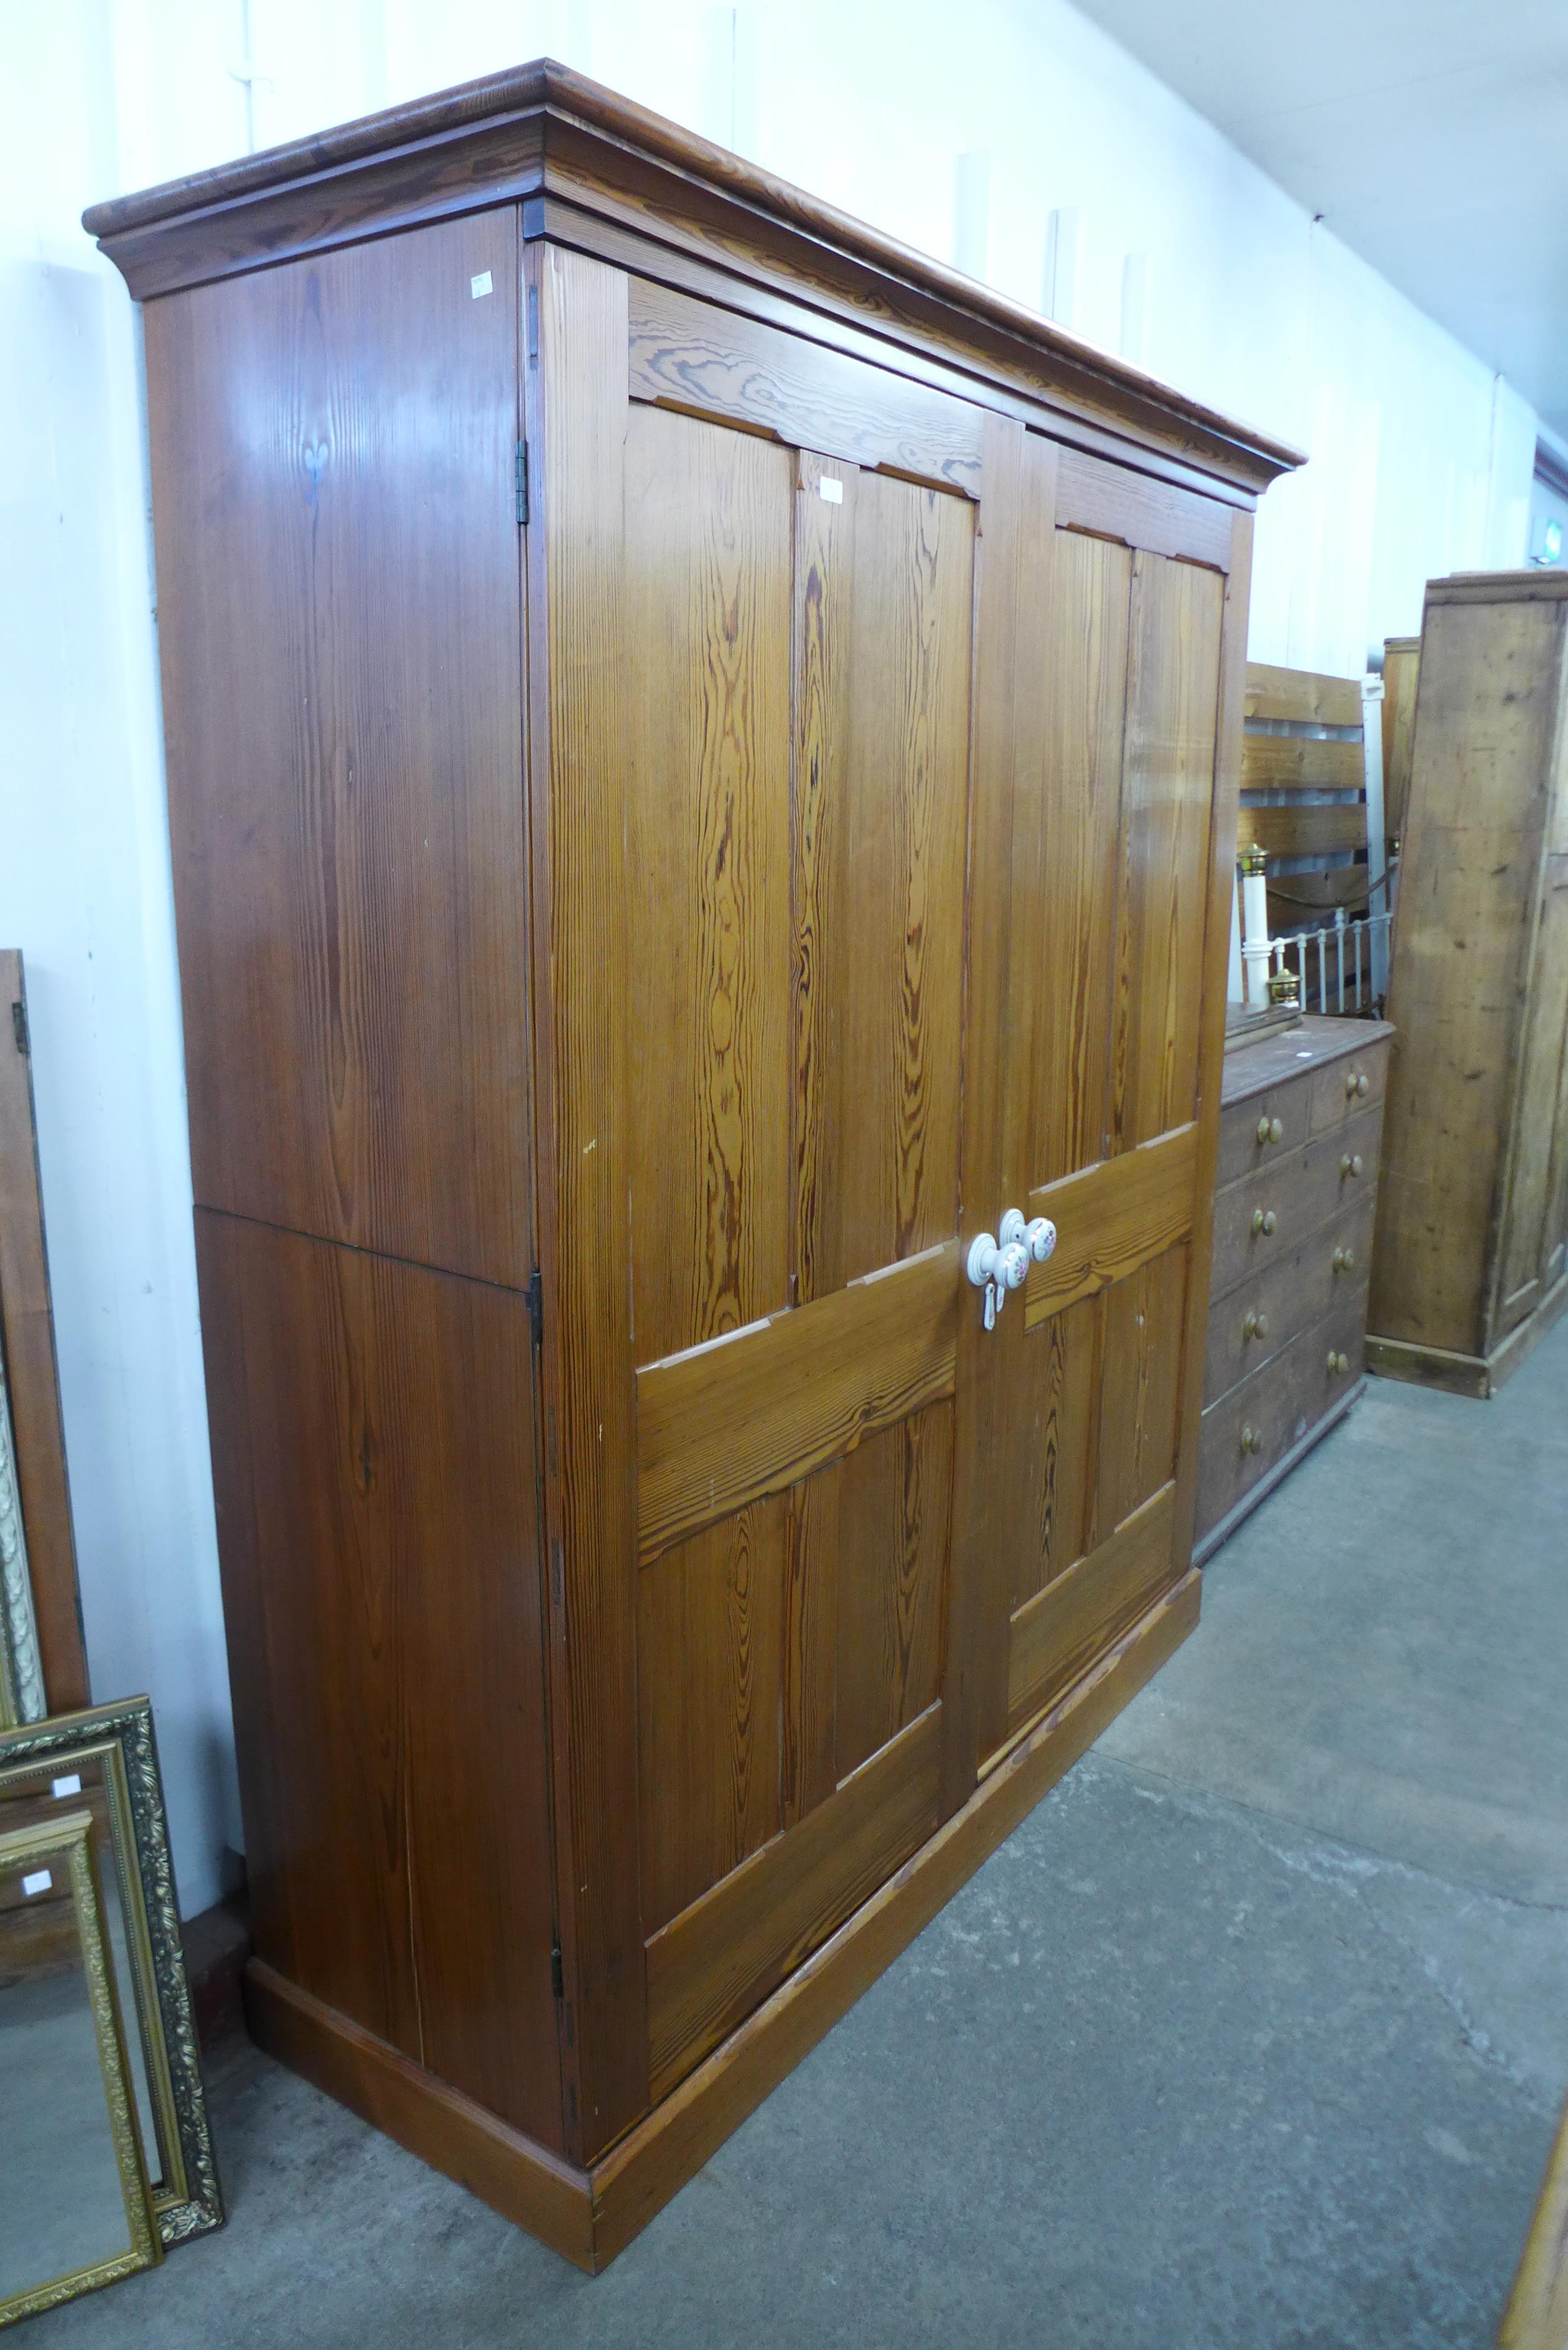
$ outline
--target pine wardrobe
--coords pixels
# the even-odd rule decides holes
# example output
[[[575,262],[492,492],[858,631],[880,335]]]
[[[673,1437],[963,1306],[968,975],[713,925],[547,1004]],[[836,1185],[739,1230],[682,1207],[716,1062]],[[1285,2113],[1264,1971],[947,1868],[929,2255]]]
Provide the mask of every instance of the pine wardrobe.
[[[1379,1372],[1488,1399],[1568,1309],[1568,572],[1545,567],[1517,573],[1464,574],[1428,583],[1419,651],[1387,1008],[1394,1025],[1369,1314],[1368,1366]]]
[[[88,213],[144,309],[163,690],[205,1360],[254,1933],[249,2015],[264,2044],[584,2265],[610,2259],[920,1928],[1196,1623],[1191,1548],[1254,503],[1294,454],[558,66],[542,63]]]

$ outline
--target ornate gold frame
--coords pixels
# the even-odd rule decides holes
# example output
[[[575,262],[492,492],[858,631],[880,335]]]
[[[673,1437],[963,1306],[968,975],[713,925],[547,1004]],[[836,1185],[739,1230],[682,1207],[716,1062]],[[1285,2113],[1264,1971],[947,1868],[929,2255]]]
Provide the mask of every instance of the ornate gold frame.
[[[131,2094],[119,2007],[103,1927],[99,1885],[91,1847],[92,1814],[82,1809],[30,1827],[0,1833],[0,1867],[33,1860],[63,1859],[69,1874],[77,1925],[108,2106],[108,2116],[130,2241],[127,2251],[52,2279],[0,2303],[1,2327],[156,2263],[163,2258]]]
[[[47,1768],[57,1773],[86,1761],[103,1762],[133,1996],[161,2158],[160,2184],[150,2189],[159,2236],[165,2248],[219,2226],[224,2218],[185,1969],[161,1776],[149,1699],[139,1697],[0,1731],[0,1783]]]

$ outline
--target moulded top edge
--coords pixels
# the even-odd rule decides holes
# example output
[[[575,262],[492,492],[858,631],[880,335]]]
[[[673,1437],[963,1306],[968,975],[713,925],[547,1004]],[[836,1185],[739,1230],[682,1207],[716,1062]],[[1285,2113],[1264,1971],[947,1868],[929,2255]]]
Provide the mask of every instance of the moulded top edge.
[[[575,170],[593,170],[594,151],[629,153],[660,175],[661,203],[678,218],[681,182],[711,213],[715,201],[730,214],[740,252],[763,231],[797,241],[812,275],[870,271],[939,306],[961,335],[966,324],[1044,356],[1087,394],[1197,432],[1258,484],[1303,462],[1301,452],[1273,437],[1240,423],[1017,302],[553,60],[541,59],[248,157],[89,207],[82,223],[125,275],[133,293],[149,296],[284,257],[302,245],[289,198],[297,190],[302,214],[319,221],[325,183],[344,186],[401,158],[416,172],[421,154],[441,154],[441,187],[426,186],[420,209],[428,216],[517,191],[519,137],[530,125],[547,155],[556,125]],[[387,189],[344,213],[344,234],[367,234],[408,216],[407,188]],[[255,213],[251,234],[242,234],[246,213]]]
[[[1459,573],[1427,582],[1426,601],[1429,604],[1503,602],[1512,600],[1558,600],[1568,597],[1568,569],[1535,567],[1520,570]]]

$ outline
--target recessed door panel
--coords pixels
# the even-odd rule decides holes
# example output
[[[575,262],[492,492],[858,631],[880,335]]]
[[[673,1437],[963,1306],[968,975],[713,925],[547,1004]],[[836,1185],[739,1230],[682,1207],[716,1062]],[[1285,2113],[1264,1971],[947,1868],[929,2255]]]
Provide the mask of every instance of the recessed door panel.
[[[987,1755],[1081,1673],[1170,1580],[1182,1325],[1199,1161],[1192,1139],[1222,578],[1179,552],[1223,538],[1208,502],[1074,463],[1070,530],[1054,525],[1055,451],[1011,421],[922,390],[912,440],[907,390],[688,304],[657,333],[617,272],[547,248],[534,257],[546,402],[537,608],[593,658],[535,648],[548,693],[552,1171],[545,1333],[561,1423],[545,1430],[546,1476],[563,1536],[557,1670],[567,1695],[572,1950],[587,2155],[681,2078],[968,1797]],[[988,1333],[965,1266],[972,1237],[1043,1200],[1063,1239]],[[869,438],[811,440],[852,390]]]
[[[1211,567],[1212,530],[1197,529],[1201,562],[1137,543],[1138,507],[1091,461],[1074,458],[1072,527],[1040,527],[1021,557],[1014,847],[1008,876],[1008,1025],[1028,1046],[1005,1064],[1005,1204],[1054,1222],[1055,1254],[1031,1268],[1020,1314],[997,1321],[1007,1366],[995,1383],[1003,1460],[1017,1464],[1017,1482],[997,1521],[1010,1547],[1006,1676],[990,1683],[981,1745],[991,1752],[1057,1699],[1182,1569],[1172,1547],[1191,1235],[1199,1212],[1195,1124],[1225,578]],[[1025,444],[1025,503],[1048,513],[1054,453],[1033,439]]]
[[[641,1917],[651,1959],[650,2064],[671,2077],[701,2054],[714,2014],[745,2006],[745,1982],[711,1992],[711,1918],[740,1898],[771,1950],[770,1905],[799,1902],[805,1825],[888,1748],[871,1796],[845,1794],[859,1821],[846,1873],[817,1857],[806,1933],[821,1936],[877,1877],[874,1839],[887,1826],[886,1874],[907,1854],[909,1818],[930,1809],[935,1729],[902,1739],[937,1704],[944,1652],[952,1469],[967,796],[975,532],[970,498],[765,442],[720,421],[632,401],[625,442],[626,788],[630,1343],[637,1387],[639,1573],[637,1660]]]
[[[626,790],[629,948],[628,1107],[631,1125],[630,1245],[636,1356],[648,1363],[734,1329],[786,1304],[789,1264],[789,938],[790,584],[794,468],[789,453],[749,435],[642,406],[631,408],[626,450]]]

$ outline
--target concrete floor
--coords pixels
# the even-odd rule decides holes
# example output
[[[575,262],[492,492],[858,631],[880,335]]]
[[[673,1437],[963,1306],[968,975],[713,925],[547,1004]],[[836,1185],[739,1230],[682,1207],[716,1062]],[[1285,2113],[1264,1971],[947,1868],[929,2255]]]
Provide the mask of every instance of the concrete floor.
[[[1489,1407],[1382,1382],[1210,1565],[1199,1633],[884,1978],[602,2280],[590,2282],[254,2051],[236,2052],[213,2085],[231,2225],[144,2276],[33,2323],[36,2345],[404,2350],[402,2345],[957,2345],[1141,2350],[1380,2350],[1490,2344],[1537,2191],[1568,2073],[1568,1325]]]

